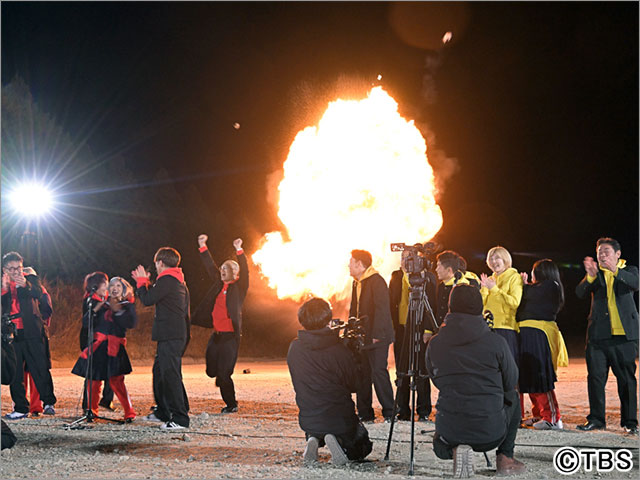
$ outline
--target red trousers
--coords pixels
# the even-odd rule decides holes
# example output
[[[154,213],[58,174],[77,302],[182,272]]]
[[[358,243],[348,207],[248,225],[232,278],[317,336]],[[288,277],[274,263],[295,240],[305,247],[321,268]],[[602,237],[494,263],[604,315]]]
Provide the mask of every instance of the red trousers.
[[[124,375],[110,377],[109,382],[111,387],[118,399],[124,410],[125,419],[136,417],[136,413],[133,408],[128,392],[124,383]],[[100,394],[102,386],[102,381],[98,380],[92,380],[91,383],[92,390],[91,395],[91,409],[94,415],[98,416],[98,410]],[[87,392],[87,398],[89,398],[89,392]]]
[[[26,392],[29,397],[29,406],[30,404],[29,413],[32,414],[39,414],[43,412],[43,405],[38,391],[36,387],[33,379],[29,372],[24,372],[24,383]]]
[[[551,390],[543,393],[530,393],[528,394],[532,403],[532,416],[536,418],[541,418],[551,423],[556,423],[561,417],[559,408],[555,393],[555,390]],[[524,395],[520,393],[521,410],[523,419],[524,417]]]

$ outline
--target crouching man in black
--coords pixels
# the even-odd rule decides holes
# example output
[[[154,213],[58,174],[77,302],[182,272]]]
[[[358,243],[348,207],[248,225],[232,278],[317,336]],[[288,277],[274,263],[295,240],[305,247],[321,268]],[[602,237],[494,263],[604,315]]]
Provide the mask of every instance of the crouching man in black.
[[[432,338],[427,348],[426,365],[430,376],[439,391],[436,407],[436,430],[433,440],[433,448],[437,457],[443,459],[454,459],[454,478],[466,478],[473,475],[473,451],[486,452],[497,447],[497,473],[502,476],[525,472],[525,465],[514,458],[514,444],[521,418],[518,395],[515,389],[518,383],[518,370],[506,341],[490,329],[482,316],[483,304],[480,292],[475,286],[461,284],[453,287],[449,300],[449,311],[437,335]]]
[[[356,415],[351,393],[356,391],[359,374],[359,370],[352,353],[341,341],[337,331],[329,328],[332,312],[330,305],[320,298],[314,298],[302,305],[298,312],[298,320],[305,329],[298,332],[298,338],[293,340],[288,351],[287,361],[296,396],[296,402],[299,408],[299,423],[306,436],[307,443],[304,455],[305,463],[317,461],[318,448],[326,444],[331,453],[331,463],[344,466],[349,460],[363,460],[372,450],[372,443],[369,439],[367,430]]]

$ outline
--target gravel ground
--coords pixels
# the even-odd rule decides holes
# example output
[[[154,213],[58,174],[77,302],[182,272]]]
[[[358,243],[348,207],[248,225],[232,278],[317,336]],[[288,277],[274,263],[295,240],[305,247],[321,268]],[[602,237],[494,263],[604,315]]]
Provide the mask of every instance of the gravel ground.
[[[320,448],[319,463],[312,467],[303,467],[304,436],[297,424],[297,410],[286,364],[283,360],[270,361],[241,359],[236,370],[235,380],[240,409],[236,414],[222,415],[218,413],[223,404],[212,380],[204,375],[204,365],[184,365],[184,377],[191,404],[191,426],[187,431],[166,433],[159,430],[158,425],[138,419],[132,424],[123,425],[98,420],[78,430],[66,430],[63,425],[83,415],[79,407],[82,379],[70,374],[68,366],[52,369],[58,402],[56,417],[31,418],[9,422],[19,440],[13,449],[1,451],[1,478],[278,478],[408,478],[410,452],[411,422],[395,423],[389,460],[384,460],[390,425],[379,422],[367,426],[375,448],[365,462],[338,467],[329,464],[329,450]],[[565,478],[638,478],[638,437],[626,435],[617,425],[619,420],[615,378],[611,378],[607,388],[609,426],[605,432],[577,432],[574,424],[582,422],[587,412],[586,387],[586,370],[583,359],[571,359],[571,366],[560,371],[557,393],[565,425],[565,431],[547,431],[519,430],[515,456],[527,464],[528,472],[515,478],[539,479],[560,477],[553,465],[554,452],[563,445],[579,448],[626,448],[632,450],[634,466],[630,472],[588,472],[583,469]],[[430,478],[451,478],[452,462],[437,459],[430,448],[434,423],[415,423],[415,476]],[[150,366],[137,365],[125,381],[139,416],[146,414],[153,403]],[[475,454],[476,475],[480,477],[494,476],[495,472],[495,452],[488,452],[492,465],[488,467],[482,454]],[[2,386],[2,414],[12,410],[8,387]],[[101,411],[101,415],[121,419],[120,409],[114,413]],[[438,393],[433,388],[434,403]],[[250,374],[240,373],[249,368]]]

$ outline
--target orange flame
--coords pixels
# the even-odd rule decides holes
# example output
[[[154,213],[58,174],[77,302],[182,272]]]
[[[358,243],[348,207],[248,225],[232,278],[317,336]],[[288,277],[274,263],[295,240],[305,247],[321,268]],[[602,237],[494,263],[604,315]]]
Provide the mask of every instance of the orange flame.
[[[434,176],[426,155],[426,142],[413,122],[400,117],[397,102],[380,87],[374,87],[364,100],[337,100],[330,103],[318,125],[306,128],[297,134],[284,165],[284,177],[279,186],[279,217],[287,230],[287,241],[279,231],[266,234],[261,248],[251,257],[279,298],[301,299],[309,294],[327,299],[342,300],[350,295],[349,259],[352,248],[371,251],[375,267],[387,281],[391,272],[398,268],[400,255],[390,251],[390,242],[416,243],[430,240],[442,226],[442,213],[434,198]]]

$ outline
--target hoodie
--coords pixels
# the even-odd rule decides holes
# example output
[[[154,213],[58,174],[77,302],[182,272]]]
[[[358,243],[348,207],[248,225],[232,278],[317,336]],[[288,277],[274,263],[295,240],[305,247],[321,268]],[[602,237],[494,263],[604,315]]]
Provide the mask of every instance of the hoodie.
[[[436,408],[436,431],[449,441],[469,445],[488,443],[500,439],[506,432],[507,421],[505,409],[505,393],[515,390],[518,379],[518,370],[506,341],[488,327],[482,316],[459,313],[449,313],[445,318],[445,322],[437,335],[432,338],[428,346],[426,356],[426,364],[429,375],[439,392]]]

